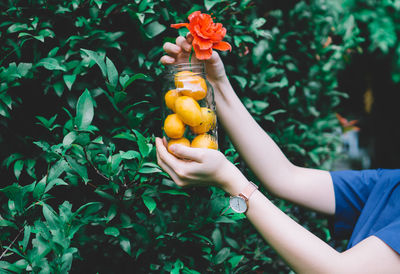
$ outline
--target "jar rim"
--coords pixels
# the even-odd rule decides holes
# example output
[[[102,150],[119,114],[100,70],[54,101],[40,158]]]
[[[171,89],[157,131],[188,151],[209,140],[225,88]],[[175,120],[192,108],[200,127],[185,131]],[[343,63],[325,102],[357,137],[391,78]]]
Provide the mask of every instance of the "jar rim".
[[[205,73],[205,69],[204,62],[200,62],[202,63],[181,63],[172,65],[169,67],[169,71],[173,73],[176,73],[182,71],[191,71],[195,73],[203,74]]]

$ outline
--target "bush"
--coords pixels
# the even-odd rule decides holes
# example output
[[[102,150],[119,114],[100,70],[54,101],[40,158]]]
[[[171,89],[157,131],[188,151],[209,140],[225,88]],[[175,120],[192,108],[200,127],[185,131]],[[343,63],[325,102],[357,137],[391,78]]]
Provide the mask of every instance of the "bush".
[[[160,272],[185,273],[261,271],[271,273],[290,271],[243,217],[229,212],[221,214],[227,206],[227,198],[221,190],[214,188],[179,189],[155,162],[154,136],[161,135],[160,112],[163,68],[158,61],[161,56],[163,42],[173,40],[177,33],[169,24],[186,21],[187,15],[196,9],[211,13],[228,28],[227,40],[234,46],[233,52],[221,54],[231,81],[242,100],[254,117],[270,134],[294,163],[310,167],[328,168],[336,156],[340,143],[338,136],[340,131],[334,112],[344,94],[337,90],[337,75],[361,40],[353,17],[343,11],[339,4],[322,0],[298,1],[290,6],[277,1],[267,4],[260,0],[252,1],[127,1],[83,0],[61,1],[16,1],[2,4],[0,31],[1,50],[0,71],[0,137],[2,166],[0,236],[2,249],[0,268],[6,272],[75,273]],[[322,218],[281,201],[275,201],[280,208],[325,240],[329,240],[329,233]],[[258,181],[245,167],[227,138],[221,131],[220,146],[229,159],[238,164],[250,179]]]

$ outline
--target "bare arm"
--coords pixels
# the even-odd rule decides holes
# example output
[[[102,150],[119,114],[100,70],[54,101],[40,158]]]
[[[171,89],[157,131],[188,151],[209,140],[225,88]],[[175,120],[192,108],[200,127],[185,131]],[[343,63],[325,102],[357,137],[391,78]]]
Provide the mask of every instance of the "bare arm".
[[[246,213],[247,217],[263,237],[292,268],[298,273],[397,273],[400,268],[400,255],[378,238],[373,236],[369,237],[347,251],[340,253],[335,250],[316,236],[297,223],[285,214],[271,202],[259,191],[255,191],[249,200],[249,207]],[[219,152],[214,150],[191,148],[179,145],[171,148],[179,158],[175,157],[167,151],[160,138],[156,140],[158,161],[159,165],[167,172],[179,186],[202,185],[208,185],[212,184],[220,187],[231,195],[238,195],[249,183],[243,174]],[[180,158],[190,160],[181,160]]]
[[[280,197],[301,205],[326,214],[334,214],[335,209],[334,194],[332,180],[330,174],[326,171],[298,167],[294,165],[289,161],[276,144],[252,117],[233,90],[227,78],[225,77],[221,80],[212,82],[215,89],[215,97],[219,122],[223,125],[235,146],[250,168],[269,191]]]

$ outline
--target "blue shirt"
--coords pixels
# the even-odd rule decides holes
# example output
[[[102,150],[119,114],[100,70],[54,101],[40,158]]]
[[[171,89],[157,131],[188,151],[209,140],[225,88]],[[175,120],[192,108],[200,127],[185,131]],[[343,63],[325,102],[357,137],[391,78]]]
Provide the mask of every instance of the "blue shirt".
[[[400,169],[395,170],[381,169],[376,170],[350,171],[334,171],[330,173],[333,181],[336,207],[333,226],[333,237],[346,238],[350,237],[347,248],[350,248],[368,237],[373,235],[379,238],[394,250],[400,254]]]

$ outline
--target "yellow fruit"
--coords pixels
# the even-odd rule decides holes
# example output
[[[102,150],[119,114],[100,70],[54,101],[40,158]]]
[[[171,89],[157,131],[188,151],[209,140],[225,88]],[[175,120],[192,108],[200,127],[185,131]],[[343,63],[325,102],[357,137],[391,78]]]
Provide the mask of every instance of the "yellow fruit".
[[[170,153],[172,154],[174,153],[169,150],[170,145],[175,144],[180,144],[185,146],[190,147],[190,141],[187,139],[183,137],[184,138],[176,139],[171,139],[168,143],[167,148]]]
[[[185,125],[182,120],[181,120],[177,114],[170,114],[172,115],[168,115],[164,122],[164,131],[168,137],[176,139],[182,137],[185,131]]]
[[[201,108],[202,121],[200,125],[199,126],[191,127],[190,127],[193,133],[198,134],[206,133],[207,132],[215,127],[216,121],[216,117],[214,113],[211,109],[204,107]]]
[[[188,71],[183,71],[176,74],[175,75],[175,84],[177,88],[182,94],[183,95],[189,96],[195,99],[196,100],[200,100],[206,97],[207,91],[207,85],[204,79],[200,76],[195,73]]]
[[[195,74],[195,73],[191,71],[179,71],[181,72],[177,72],[174,77],[175,85],[178,88],[180,86],[182,87],[183,86],[182,79],[184,79],[190,76],[196,75]]]
[[[196,126],[200,125],[202,120],[201,111],[199,104],[191,97],[185,96],[181,96],[176,99],[175,104],[175,111],[179,116],[184,123],[190,126]]]
[[[165,95],[165,103],[168,108],[175,112],[175,103],[176,99],[180,96],[179,91],[175,89],[171,89],[173,90],[169,90]]]
[[[182,80],[183,87],[179,87],[179,89],[183,95],[189,96],[195,99],[196,100],[200,100],[206,97],[207,91],[207,86],[205,81],[202,77],[198,76],[192,76],[190,77]]]
[[[191,147],[196,148],[205,148],[218,150],[218,145],[215,139],[215,138],[208,134],[201,134],[197,136],[192,140]]]

